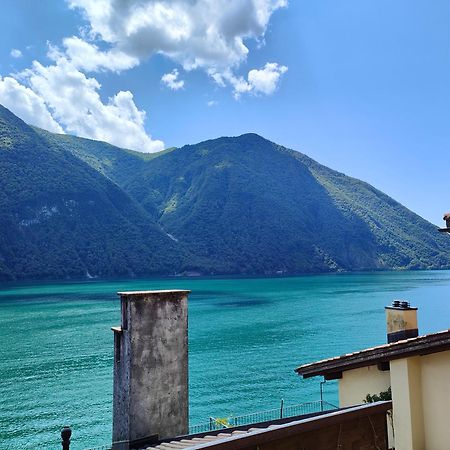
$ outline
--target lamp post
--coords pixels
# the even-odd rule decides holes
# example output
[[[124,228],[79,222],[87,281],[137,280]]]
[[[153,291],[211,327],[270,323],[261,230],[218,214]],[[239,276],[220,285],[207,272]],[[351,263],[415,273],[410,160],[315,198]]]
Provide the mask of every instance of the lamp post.
[[[62,450],[69,450],[70,444],[70,440],[72,432],[70,427],[69,426],[65,426],[61,431],[61,438]]]

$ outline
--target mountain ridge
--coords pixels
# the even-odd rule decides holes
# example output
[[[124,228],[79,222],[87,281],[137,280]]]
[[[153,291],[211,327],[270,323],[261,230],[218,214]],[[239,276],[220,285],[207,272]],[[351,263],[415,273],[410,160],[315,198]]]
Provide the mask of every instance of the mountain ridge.
[[[2,231],[0,238],[0,279],[65,278],[103,276],[131,276],[149,271],[164,273],[175,270],[175,261],[184,257],[156,223],[151,222],[143,209],[113,182],[60,146],[52,145],[22,121],[0,106],[0,227]],[[163,251],[167,257],[156,261],[154,251]]]
[[[38,203],[40,193],[33,190],[27,180],[36,173],[42,177],[45,196],[62,194],[51,186],[50,178],[63,186],[62,174],[73,184],[71,193],[91,187],[114,220],[110,219],[120,232],[111,233],[107,225],[92,213],[77,218],[80,231],[75,237],[76,243],[84,241],[83,232],[87,234],[85,220],[101,222],[105,235],[95,234],[102,244],[97,247],[119,248],[125,266],[120,270],[120,259],[106,253],[103,262],[99,256],[87,271],[92,276],[141,276],[183,273],[260,275],[362,270],[449,268],[450,259],[447,255],[445,237],[439,235],[434,226],[369,184],[324,166],[304,154],[271,142],[252,132],[236,137],[223,137],[167,150],[149,158],[99,141],[55,134],[26,125],[4,108],[0,109],[0,168],[4,172],[3,184],[9,186],[11,178],[19,180],[15,190],[2,185],[0,191],[2,217],[9,216],[8,227],[20,231],[19,238],[0,239],[0,279],[44,278],[48,275],[20,269],[9,263],[11,256],[5,257],[26,229],[39,228],[38,224],[20,225],[20,220],[36,220],[36,215],[23,216],[29,206],[20,199],[20,179],[33,202]],[[54,241],[55,261],[65,260],[55,249],[57,234],[48,226],[34,241],[34,255],[44,251],[45,240]],[[24,163],[5,169],[8,153],[20,154],[21,144],[34,160],[34,168]],[[82,276],[83,252],[75,269],[57,272],[54,278]],[[50,158],[61,173],[55,174],[45,158]],[[145,256],[142,266],[138,261],[141,247]],[[73,228],[76,221],[68,215],[64,217]],[[114,197],[120,203],[113,212]],[[39,159],[33,145],[42,153]],[[116,262],[106,271],[111,259]],[[66,260],[65,265],[69,269],[73,264]],[[125,257],[128,248],[133,257]],[[32,143],[19,143],[28,138]],[[69,174],[66,165],[74,169]],[[53,262],[51,268],[62,264]],[[39,214],[49,214],[50,209]],[[151,233],[146,235],[147,226]]]

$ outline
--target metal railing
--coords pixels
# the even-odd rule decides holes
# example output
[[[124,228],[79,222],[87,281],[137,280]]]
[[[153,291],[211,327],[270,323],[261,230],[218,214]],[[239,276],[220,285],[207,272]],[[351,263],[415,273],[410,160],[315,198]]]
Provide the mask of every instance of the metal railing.
[[[91,447],[87,448],[84,448],[84,450],[111,450],[111,445],[102,445],[100,446]]]
[[[189,434],[205,433],[205,432],[221,430],[228,428],[237,427],[251,424],[304,415],[337,409],[338,407],[326,401],[316,401],[303,403],[294,405],[285,406],[282,400],[279,408],[257,412],[244,415],[235,416],[233,415],[221,418],[210,417],[208,422],[189,426]],[[61,433],[61,442],[63,450],[69,450],[71,434],[72,430],[68,427],[64,427]],[[111,445],[103,445],[102,446],[90,447],[83,450],[110,450]]]
[[[86,448],[83,450],[111,450],[111,445],[100,445],[96,447],[92,447]]]
[[[237,416],[230,416],[219,418],[210,417],[209,422],[193,425],[189,427],[189,434],[194,434],[207,432],[256,423],[269,421],[303,415],[335,409],[338,407],[326,401],[313,401],[295,405],[285,406],[282,401],[279,408],[263,411]]]

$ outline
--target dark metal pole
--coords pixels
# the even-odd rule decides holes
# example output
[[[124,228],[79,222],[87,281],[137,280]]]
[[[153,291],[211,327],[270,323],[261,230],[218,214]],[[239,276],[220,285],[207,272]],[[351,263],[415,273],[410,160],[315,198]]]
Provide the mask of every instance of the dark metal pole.
[[[283,416],[283,411],[284,401],[285,400],[281,399],[280,410],[280,417],[282,420]]]
[[[71,428],[69,426],[65,426],[61,431],[61,438],[62,450],[70,450],[70,440],[72,432]]]

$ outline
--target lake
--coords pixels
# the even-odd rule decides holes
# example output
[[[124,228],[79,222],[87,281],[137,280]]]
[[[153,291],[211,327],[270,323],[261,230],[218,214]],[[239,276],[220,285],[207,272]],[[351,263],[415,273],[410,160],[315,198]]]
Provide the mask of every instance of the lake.
[[[418,308],[420,334],[450,328],[450,271],[414,271],[307,276],[287,278],[221,279],[166,279],[99,281],[41,284],[6,284],[0,286],[0,445],[1,449],[45,448],[60,449],[59,429],[66,424],[73,426],[72,448],[76,450],[111,443],[113,336],[110,327],[120,325],[118,291],[164,289],[190,289],[189,313],[190,424],[207,422],[209,416],[224,417],[231,414],[243,414],[279,407],[282,398],[286,405],[319,400],[319,378],[303,380],[294,373],[294,368],[301,364],[383,343],[386,339],[384,307],[394,299],[406,299]],[[323,399],[337,404],[337,382],[326,382]]]

